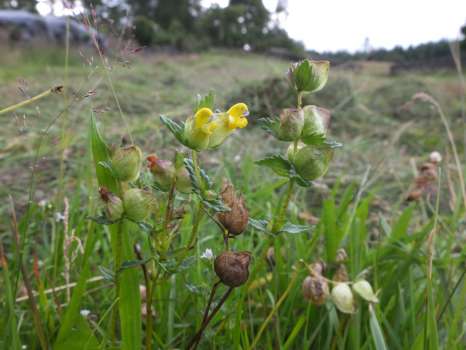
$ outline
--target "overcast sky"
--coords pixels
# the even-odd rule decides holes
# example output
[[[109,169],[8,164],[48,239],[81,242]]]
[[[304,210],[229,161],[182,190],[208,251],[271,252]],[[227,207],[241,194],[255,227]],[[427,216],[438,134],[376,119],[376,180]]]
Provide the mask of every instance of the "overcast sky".
[[[369,38],[370,46],[377,48],[381,47],[390,48],[397,45],[405,46],[442,39],[456,39],[459,35],[459,28],[466,23],[466,0],[288,0],[288,17],[279,19],[282,27],[286,29],[291,37],[304,42],[306,48],[319,51],[329,50],[334,51],[343,49],[353,51],[363,48],[365,38]],[[225,7],[229,0],[201,0],[205,7],[215,2]],[[278,0],[262,0],[269,10],[274,10]]]

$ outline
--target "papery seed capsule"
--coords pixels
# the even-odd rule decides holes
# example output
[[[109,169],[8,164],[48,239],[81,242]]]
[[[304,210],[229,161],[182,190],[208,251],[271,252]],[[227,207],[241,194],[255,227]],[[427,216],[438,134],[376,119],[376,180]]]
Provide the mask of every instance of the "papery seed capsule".
[[[332,300],[335,305],[341,312],[350,314],[355,312],[354,298],[351,289],[347,283],[338,283],[332,288],[331,295]]]
[[[134,145],[117,148],[114,152],[111,158],[111,162],[112,168],[117,179],[124,182],[135,181],[139,176],[140,171],[142,163],[142,153],[140,148]]]
[[[329,290],[327,281],[321,276],[319,277],[307,276],[304,280],[302,286],[302,290],[304,298],[310,301],[314,304],[318,305],[322,305],[326,300],[329,295]]]
[[[237,287],[243,284],[248,280],[249,274],[248,268],[250,263],[251,258],[251,254],[248,252],[237,252],[225,251],[216,258],[214,262],[214,269],[217,275],[224,284],[231,287]]]
[[[347,261],[348,257],[347,253],[346,253],[345,249],[341,248],[337,250],[336,255],[336,263],[341,264],[345,263]]]
[[[308,60],[308,59],[293,64],[289,69],[288,73],[288,77],[293,87],[299,92],[305,92],[309,93],[318,91],[324,87],[327,81],[329,68],[330,64],[329,61],[322,61]]]
[[[304,114],[302,109],[290,108],[283,110],[280,115],[280,126],[278,132],[278,136],[280,140],[287,141],[293,141],[298,139],[301,135],[303,129],[304,123]]]
[[[303,111],[304,123],[302,133],[303,138],[309,137],[317,135],[326,135],[327,131],[330,121],[330,111],[326,109],[312,105],[308,105],[303,107]]]
[[[155,198],[150,192],[135,188],[133,188],[125,192],[123,196],[123,203],[126,216],[130,219],[134,221],[142,221],[150,214],[151,210],[155,207],[156,203]]]
[[[221,191],[220,195],[225,205],[229,207],[230,211],[225,212],[217,214],[217,218],[228,231],[230,234],[237,235],[241,234],[247,227],[248,223],[249,217],[248,211],[245,204],[244,198],[236,193],[234,188],[232,184],[228,181],[224,180]]]
[[[332,159],[333,153],[332,149],[305,145],[300,143],[295,151],[293,144],[288,149],[288,158],[294,165],[299,175],[303,177],[304,179],[312,181],[322,176],[327,172],[330,161]]]
[[[311,275],[312,276],[323,276],[324,272],[325,274],[326,264],[322,261],[320,260],[310,264],[308,268]]]
[[[333,276],[333,280],[337,282],[347,282],[349,279],[348,273],[345,265],[341,264],[337,267],[337,269],[334,275]]]
[[[123,204],[122,200],[117,196],[109,191],[104,187],[99,188],[100,197],[104,202],[106,207],[105,210],[108,219],[114,221],[119,220],[122,216],[124,211]]]
[[[352,285],[352,287],[353,291],[366,301],[373,303],[378,303],[379,301],[377,297],[373,291],[372,286],[365,280],[360,280],[356,282]]]

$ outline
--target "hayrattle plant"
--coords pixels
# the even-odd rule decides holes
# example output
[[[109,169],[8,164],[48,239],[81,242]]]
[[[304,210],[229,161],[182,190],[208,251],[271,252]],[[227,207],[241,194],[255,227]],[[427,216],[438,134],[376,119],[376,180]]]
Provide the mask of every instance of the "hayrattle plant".
[[[161,121],[174,135],[177,140],[191,152],[190,158],[183,152],[175,151],[173,160],[160,159],[155,153],[144,156],[143,152],[137,145],[124,143],[120,146],[109,147],[102,137],[92,117],[91,129],[91,143],[102,206],[102,215],[91,219],[106,226],[110,234],[114,263],[112,279],[115,286],[115,300],[118,312],[113,312],[111,329],[113,344],[117,345],[120,331],[122,349],[139,349],[143,341],[141,313],[145,315],[145,349],[152,349],[153,329],[153,301],[157,287],[177,272],[189,265],[190,256],[199,238],[200,225],[205,216],[220,228],[225,250],[219,253],[214,262],[214,270],[219,280],[213,285],[200,327],[187,347],[193,349],[197,347],[208,324],[234,289],[244,284],[248,280],[251,256],[250,252],[235,252],[229,250],[228,240],[236,237],[246,230],[249,217],[243,196],[237,193],[230,181],[224,180],[220,191],[199,164],[199,152],[205,152],[219,147],[236,130],[247,126],[248,107],[243,103],[237,103],[224,112],[219,111],[213,112],[213,94],[199,99],[193,114],[184,122],[178,122],[161,115]],[[180,227],[190,204],[192,208],[191,231],[186,241],[180,235]],[[211,312],[210,307],[220,283],[229,288]],[[136,267],[141,267],[144,275],[144,304],[141,303],[140,288]],[[137,231],[147,234],[147,245],[139,245],[134,236]]]

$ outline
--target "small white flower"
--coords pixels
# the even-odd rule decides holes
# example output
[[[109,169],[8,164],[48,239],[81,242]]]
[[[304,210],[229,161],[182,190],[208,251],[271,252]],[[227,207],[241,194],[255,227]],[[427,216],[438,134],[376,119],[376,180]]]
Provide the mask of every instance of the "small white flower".
[[[22,345],[22,349],[27,349],[27,346],[26,345]]]
[[[202,253],[201,258],[201,259],[212,260],[214,257],[213,251],[209,248],[208,248]]]
[[[55,212],[54,217],[55,217],[55,221],[57,222],[64,221],[65,217],[62,213],[58,212]]]
[[[91,313],[91,311],[86,309],[84,309],[80,310],[80,312],[81,316],[86,317]]]
[[[38,202],[39,207],[44,208],[45,208],[48,203],[47,200],[43,199]]]
[[[442,160],[442,155],[437,151],[432,151],[434,152],[430,153],[429,158],[430,162],[436,164],[440,163]]]

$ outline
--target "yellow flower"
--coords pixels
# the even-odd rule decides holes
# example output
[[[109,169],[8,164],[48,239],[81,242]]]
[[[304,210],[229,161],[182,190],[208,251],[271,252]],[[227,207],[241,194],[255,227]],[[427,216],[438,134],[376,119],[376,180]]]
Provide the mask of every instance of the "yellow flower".
[[[234,130],[238,128],[242,128],[246,127],[248,123],[248,119],[246,117],[249,113],[247,105],[243,103],[238,103],[230,107],[228,111],[223,113],[218,114],[218,118],[214,121],[217,123],[217,126],[210,137],[209,148],[214,148],[218,146],[225,141],[225,140]]]
[[[216,122],[211,120],[214,114],[209,108],[200,108],[193,117],[188,118],[185,125],[184,135],[190,147],[197,150],[201,150],[207,148],[209,144],[209,138],[212,133],[216,128],[217,126]]]

